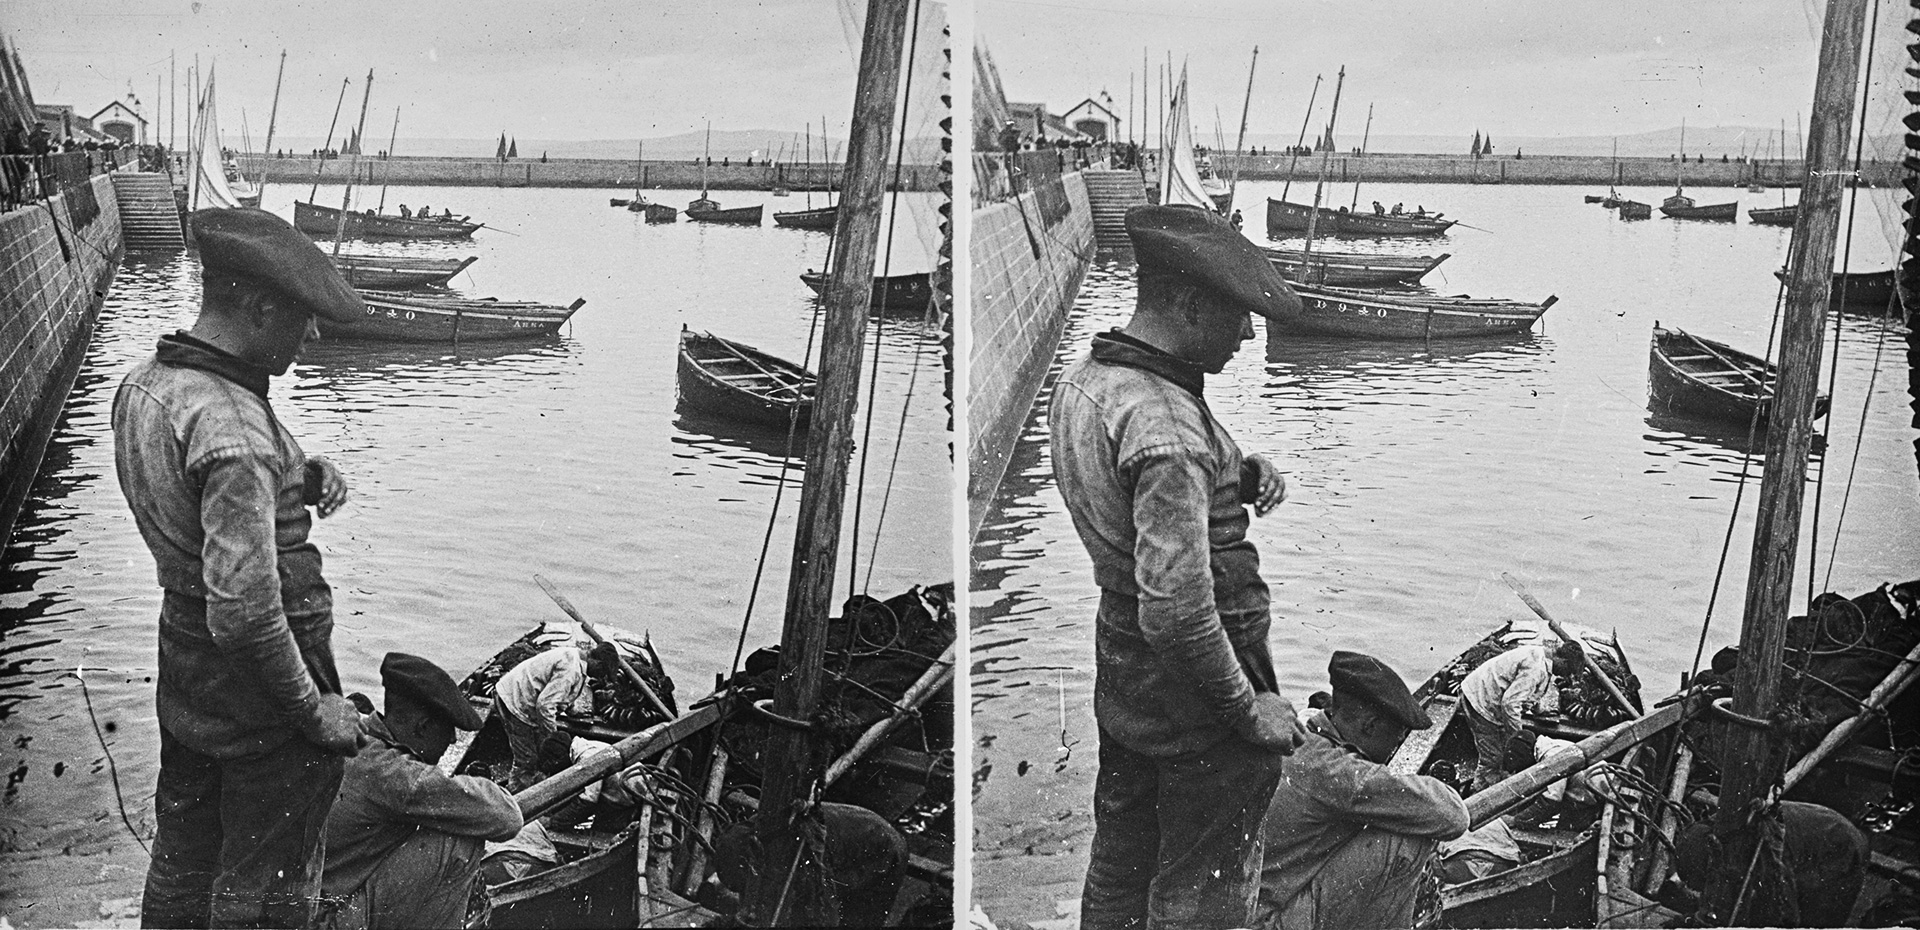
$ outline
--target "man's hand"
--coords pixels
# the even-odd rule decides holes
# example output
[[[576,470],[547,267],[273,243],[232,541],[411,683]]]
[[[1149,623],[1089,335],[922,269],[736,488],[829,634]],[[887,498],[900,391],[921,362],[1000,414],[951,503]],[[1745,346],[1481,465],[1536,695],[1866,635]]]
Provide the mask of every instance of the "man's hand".
[[[323,694],[320,698],[317,719],[309,723],[304,735],[309,741],[334,754],[349,757],[356,755],[364,740],[359,712],[346,697],[336,694]]]
[[[1286,499],[1287,485],[1285,477],[1263,454],[1255,453],[1245,456],[1242,479],[1242,500],[1253,505],[1256,516],[1264,516]]]
[[[1283,755],[1289,755],[1305,741],[1305,731],[1298,722],[1293,708],[1289,701],[1274,692],[1255,694],[1250,722],[1243,727],[1242,735],[1255,745]]]
[[[336,466],[324,456],[315,455],[307,457],[305,481],[305,499],[308,504],[314,505],[318,516],[324,518],[331,516],[347,501],[349,490],[348,484]]]

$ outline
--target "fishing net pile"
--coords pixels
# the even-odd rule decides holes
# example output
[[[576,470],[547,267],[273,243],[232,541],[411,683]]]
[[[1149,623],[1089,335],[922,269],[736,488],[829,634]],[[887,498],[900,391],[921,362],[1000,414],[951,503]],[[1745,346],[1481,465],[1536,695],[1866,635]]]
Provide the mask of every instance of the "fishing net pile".
[[[1435,694],[1458,695],[1461,683],[1470,672],[1494,657],[1518,647],[1544,641],[1541,630],[1529,622],[1510,623],[1476,643],[1434,674],[1416,693],[1417,699]],[[1583,669],[1570,676],[1555,675],[1555,684],[1559,688],[1561,715],[1570,722],[1594,729],[1603,728],[1627,719],[1629,714],[1616,703],[1606,689],[1589,671]],[[1573,634],[1595,663],[1624,694],[1637,702],[1640,685],[1617,642],[1590,631],[1578,631]]]
[[[518,638],[468,676],[461,688],[474,697],[491,698],[499,678],[525,660],[545,650],[560,647],[592,646],[592,640],[575,624],[551,621]],[[594,713],[590,722],[615,730],[636,731],[665,720],[642,693],[619,669],[606,670],[592,669],[588,678],[594,695]],[[671,710],[676,710],[673,681],[667,676],[649,641],[613,627],[599,626],[599,630]]]

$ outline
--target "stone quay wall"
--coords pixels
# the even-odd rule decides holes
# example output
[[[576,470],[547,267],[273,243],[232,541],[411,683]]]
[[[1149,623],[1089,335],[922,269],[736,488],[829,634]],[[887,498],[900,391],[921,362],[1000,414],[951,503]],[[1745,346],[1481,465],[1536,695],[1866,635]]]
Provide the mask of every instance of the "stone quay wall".
[[[1802,162],[1688,161],[1684,166],[1669,158],[1622,158],[1570,156],[1481,157],[1371,153],[1366,155],[1334,154],[1328,163],[1328,179],[1337,182],[1493,183],[1591,185],[1604,186],[1616,182],[1624,186],[1674,185],[1678,171],[1687,187],[1743,187],[1756,181],[1769,187],[1800,187]],[[1288,155],[1238,156],[1214,154],[1212,161],[1216,175],[1230,178],[1238,165],[1241,180],[1282,180],[1288,176]],[[1872,162],[1862,166],[1861,176],[1875,187],[1896,184],[1896,162]],[[1312,185],[1320,170],[1322,155],[1300,156],[1291,169],[1294,185]]]
[[[517,159],[413,157],[361,158],[356,170],[350,155],[321,161],[308,157],[270,158],[245,154],[236,160],[247,179],[256,179],[265,166],[270,184],[302,185],[344,183],[350,171],[357,172],[357,184],[416,186],[466,186],[603,188],[630,191],[637,185],[647,189],[699,190],[702,185],[702,167],[690,161],[644,161],[601,159]],[[840,165],[723,165],[716,161],[705,170],[706,187],[713,190],[766,190],[781,184],[793,190],[825,190],[838,187],[842,169]],[[900,188],[909,191],[937,191],[941,176],[937,165],[907,165],[902,169]]]

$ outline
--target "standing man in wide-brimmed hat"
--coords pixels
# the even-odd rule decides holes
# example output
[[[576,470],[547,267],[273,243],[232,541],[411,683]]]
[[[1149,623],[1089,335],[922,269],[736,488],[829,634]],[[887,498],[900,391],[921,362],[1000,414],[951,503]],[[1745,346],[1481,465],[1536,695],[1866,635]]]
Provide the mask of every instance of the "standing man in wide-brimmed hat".
[[[1298,308],[1298,299],[1261,252],[1218,216],[1195,206],[1152,206],[1131,209],[1125,218],[1139,268],[1136,308],[1125,328],[1096,336],[1090,354],[1068,368],[1057,382],[1050,412],[1054,472],[1102,592],[1095,622],[1095,715],[1100,733],[1092,844],[1082,903],[1082,927],[1235,927],[1250,923],[1261,869],[1261,824],[1285,757],[1303,737],[1290,704],[1280,695],[1268,647],[1269,601],[1254,545],[1246,536],[1249,503],[1262,516],[1285,499],[1285,480],[1262,455],[1244,455],[1203,400],[1204,375],[1220,372],[1252,332],[1249,313],[1275,316]]]
[[[142,925],[164,927],[302,926],[312,921],[321,875],[323,826],[342,776],[343,762],[360,743],[359,714],[341,693],[331,645],[332,603],[317,547],[307,540],[313,513],[327,517],[345,502],[348,486],[325,458],[309,457],[276,417],[268,399],[269,379],[287,372],[319,317],[347,321],[365,312],[360,298],[313,243],[275,215],[255,209],[213,209],[188,217],[203,268],[202,306],[192,329],[163,337],[154,356],[136,366],[121,383],[113,405],[117,475],[138,527],[155,560],[160,588],[158,710],[161,754],[155,801],[157,828],[142,906]]]

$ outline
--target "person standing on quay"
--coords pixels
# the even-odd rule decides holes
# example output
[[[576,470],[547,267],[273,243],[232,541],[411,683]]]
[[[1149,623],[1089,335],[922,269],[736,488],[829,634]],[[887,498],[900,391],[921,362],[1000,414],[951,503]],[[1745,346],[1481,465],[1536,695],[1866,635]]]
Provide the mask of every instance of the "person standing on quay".
[[[341,692],[331,646],[332,604],[318,550],[308,539],[310,511],[328,517],[346,501],[348,486],[327,459],[307,456],[275,416],[267,398],[269,377],[286,374],[318,317],[346,321],[365,312],[362,301],[314,244],[282,219],[258,209],[211,209],[188,217],[203,267],[202,305],[193,328],[161,338],[155,355],[128,372],[112,404],[118,478],[140,532],[155,560],[162,596],[156,705],[160,729],[160,767],[155,796],[157,830],[142,903],[142,924],[151,927],[298,927],[312,923],[321,882],[323,825],[341,780],[344,762],[360,745],[359,714]]]
[[[1082,903],[1083,928],[1246,926],[1252,918],[1261,865],[1261,824],[1285,757],[1305,736],[1279,689],[1268,648],[1269,606],[1254,544],[1246,538],[1248,503],[1262,516],[1285,499],[1285,479],[1262,455],[1243,455],[1202,398],[1204,374],[1220,372],[1252,332],[1248,312],[1270,317],[1298,307],[1298,298],[1257,248],[1218,217],[1196,206],[1134,207],[1125,218],[1139,267],[1136,310],[1124,329],[1096,336],[1090,353],[1060,376],[1050,411],[1056,477],[1101,589],[1095,632],[1095,716],[1100,732],[1094,832]]]

